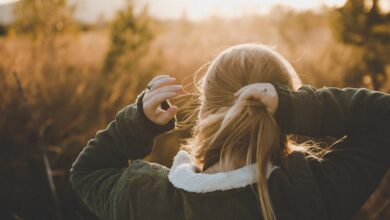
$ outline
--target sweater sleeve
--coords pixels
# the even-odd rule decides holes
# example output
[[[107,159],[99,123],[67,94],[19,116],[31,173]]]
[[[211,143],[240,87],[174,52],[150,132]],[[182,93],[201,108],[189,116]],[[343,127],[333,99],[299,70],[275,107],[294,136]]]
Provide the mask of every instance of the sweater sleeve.
[[[88,141],[86,146],[79,155],[72,167],[70,171],[70,181],[75,191],[89,208],[102,219],[113,219],[118,210],[115,210],[115,203],[123,197],[123,188],[122,184],[118,184],[120,178],[128,165],[128,160],[142,159],[152,151],[154,144],[155,137],[174,128],[175,124],[175,117],[167,124],[163,126],[155,124],[146,117],[142,108],[142,99],[144,92],[138,96],[136,103],[127,106],[118,112],[114,120],[110,122],[105,129],[97,132],[95,137]],[[165,110],[169,106],[169,103],[165,101],[162,105]]]
[[[279,99],[279,105],[275,117],[282,130],[288,134],[295,134],[313,137],[342,137],[346,136],[345,140],[333,145],[330,153],[324,156],[323,161],[311,160],[310,165],[319,185],[331,219],[350,219],[369,197],[375,189],[389,167],[390,163],[390,95],[383,93],[366,89],[344,88],[325,88],[317,89],[311,86],[303,86],[296,91],[291,91],[287,87],[275,84]]]
[[[317,89],[312,86],[305,85],[296,91],[291,91],[285,86],[275,85],[279,98],[279,105],[276,114],[276,119],[286,133],[291,133],[313,137],[322,137],[326,136],[337,137],[341,137],[345,135],[365,135],[372,132],[385,131],[390,131],[390,95],[383,93],[362,88],[358,89],[354,88],[344,88],[342,89],[333,87]]]

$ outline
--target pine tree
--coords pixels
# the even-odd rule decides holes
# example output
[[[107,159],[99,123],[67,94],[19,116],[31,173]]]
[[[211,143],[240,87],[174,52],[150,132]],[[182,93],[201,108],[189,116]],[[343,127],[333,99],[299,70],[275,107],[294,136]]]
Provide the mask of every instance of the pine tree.
[[[111,25],[111,34],[110,32],[111,43],[109,51],[105,59],[104,72],[108,73],[124,71],[131,71],[136,64],[141,60],[148,51],[150,43],[154,36],[151,27],[151,21],[145,11],[139,15],[135,14],[132,1],[127,1],[126,7],[117,13],[116,17]]]
[[[136,14],[134,10],[134,5],[132,0],[128,0],[124,9],[118,12],[110,27],[110,47],[105,59],[103,67],[104,89],[106,96],[104,106],[107,118],[112,116],[117,107],[121,106],[133,100],[136,96],[145,86],[157,71],[161,58],[160,54],[156,54],[160,57],[153,57],[152,52],[156,52],[150,50],[150,45],[155,35],[153,28],[154,21],[149,17],[146,9]]]

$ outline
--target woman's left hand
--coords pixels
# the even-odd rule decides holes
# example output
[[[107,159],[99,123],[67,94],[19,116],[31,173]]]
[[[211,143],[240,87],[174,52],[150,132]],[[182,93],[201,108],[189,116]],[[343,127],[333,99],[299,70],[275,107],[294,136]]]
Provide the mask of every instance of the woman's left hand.
[[[258,100],[264,104],[267,108],[267,110],[273,114],[276,112],[278,105],[279,100],[277,91],[273,84],[269,83],[254,83],[243,87],[235,93],[235,96],[240,98],[242,99],[246,99],[253,98]]]
[[[164,125],[168,123],[175,115],[178,109],[176,106],[171,106],[165,110],[161,107],[161,103],[167,100],[167,99],[175,97],[178,93],[182,91],[182,85],[176,84],[176,79],[167,75],[159,75],[152,79],[152,81],[148,84],[149,88],[143,97],[143,110],[147,118],[153,122],[159,125]]]

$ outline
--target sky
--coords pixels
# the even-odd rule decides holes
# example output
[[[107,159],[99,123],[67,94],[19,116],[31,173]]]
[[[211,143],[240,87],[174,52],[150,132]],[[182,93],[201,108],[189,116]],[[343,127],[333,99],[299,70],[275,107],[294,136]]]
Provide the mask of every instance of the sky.
[[[0,4],[7,4],[18,1],[16,0],[0,0]]]
[[[266,14],[274,5],[283,5],[291,7],[298,10],[317,9],[324,5],[331,7],[336,6],[342,6],[346,0],[134,0],[139,9],[148,4],[148,10],[151,15],[160,19],[174,19],[179,18],[185,15],[189,20],[198,21],[215,15],[223,17],[238,17],[242,15],[255,14]],[[115,14],[117,10],[124,6],[126,0],[68,0],[69,5],[76,4],[75,18],[84,22],[95,22],[97,18],[102,16],[107,19],[111,19]],[[10,14],[9,5],[4,6],[4,3],[18,1],[16,0],[0,0],[0,21],[9,18]],[[381,7],[390,10],[390,0],[380,0]]]
[[[280,4],[293,7],[293,8],[302,10],[319,8],[323,4],[330,6],[340,6],[344,4],[345,0],[138,0],[138,5],[141,7],[147,3],[149,12],[153,16],[162,19],[173,19],[182,17],[184,14],[190,20],[201,20],[214,15],[226,17],[236,17],[245,14],[253,14],[258,13],[263,14],[268,12],[275,5]],[[78,9],[76,12],[76,17],[81,20],[88,21],[95,20],[98,16],[103,14],[108,19],[114,15],[116,10],[120,9],[124,4],[126,0],[69,0],[71,4],[76,2]]]

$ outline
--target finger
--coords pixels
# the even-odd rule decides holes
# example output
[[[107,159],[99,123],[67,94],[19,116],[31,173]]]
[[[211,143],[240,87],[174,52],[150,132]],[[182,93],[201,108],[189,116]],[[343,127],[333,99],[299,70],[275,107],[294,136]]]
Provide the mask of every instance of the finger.
[[[144,100],[149,100],[153,98],[156,94],[158,94],[166,92],[174,92],[179,93],[183,91],[183,86],[181,85],[169,85],[167,86],[163,86],[159,88],[153,90],[149,90],[147,91],[147,95],[144,96]]]
[[[165,124],[169,122],[175,115],[177,113],[178,109],[176,106],[171,106],[170,108],[165,111],[162,111],[157,114],[157,116],[158,120],[162,123],[160,124]]]
[[[166,78],[163,78],[159,79],[154,82],[153,83],[151,89],[152,90],[156,89],[163,86],[175,83],[176,82],[176,78],[170,77]]]
[[[238,96],[239,101],[240,100],[244,100],[252,98],[258,98],[256,97],[255,97],[253,91],[249,89],[248,89],[244,91]]]
[[[158,75],[154,77],[150,82],[150,83],[154,83],[158,80],[163,78],[167,78],[171,76],[168,75]]]
[[[156,94],[164,92],[178,92],[182,91],[183,87],[182,85],[167,85],[169,86],[164,86],[156,89],[151,92],[152,94]]]
[[[268,100],[266,95],[258,90],[259,89],[248,89],[241,94],[238,99],[241,100],[248,100],[252,99],[257,100],[267,106],[269,106]]]
[[[177,95],[177,93],[175,92],[166,92],[157,94],[155,96],[154,95],[150,101],[150,106],[153,108],[157,108],[160,104],[168,99],[173,97]]]
[[[258,83],[254,84],[250,84],[245,86],[238,90],[235,94],[236,97],[240,96],[243,92],[254,89],[255,88],[260,84]]]
[[[241,88],[234,94],[236,97],[240,96],[243,91],[247,89],[249,89],[247,88],[251,85],[246,85],[248,86],[245,86]]]
[[[270,84],[268,83],[253,83],[255,84],[250,84],[246,86],[245,86],[240,89],[234,94],[236,97],[243,93],[244,91],[249,90],[265,90],[263,89],[267,88],[267,84]]]

